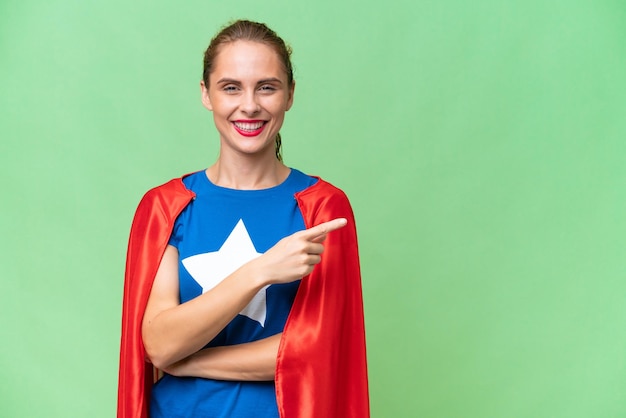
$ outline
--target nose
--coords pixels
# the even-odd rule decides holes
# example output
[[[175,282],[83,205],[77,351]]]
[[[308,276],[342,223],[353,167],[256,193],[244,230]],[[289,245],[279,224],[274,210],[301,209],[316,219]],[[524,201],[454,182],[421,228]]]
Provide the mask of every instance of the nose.
[[[260,105],[258,102],[258,98],[254,91],[249,91],[244,94],[242,98],[242,102],[240,107],[243,112],[249,115],[257,114],[260,110]]]

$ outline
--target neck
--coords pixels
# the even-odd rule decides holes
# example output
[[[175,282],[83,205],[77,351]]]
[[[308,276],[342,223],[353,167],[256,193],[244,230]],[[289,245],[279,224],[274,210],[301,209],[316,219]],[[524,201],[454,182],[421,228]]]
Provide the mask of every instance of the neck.
[[[254,158],[229,158],[221,153],[217,161],[205,171],[208,177],[212,183],[221,187],[243,190],[253,190],[270,188],[279,185],[286,179],[291,170],[281,162],[273,155],[260,161]]]

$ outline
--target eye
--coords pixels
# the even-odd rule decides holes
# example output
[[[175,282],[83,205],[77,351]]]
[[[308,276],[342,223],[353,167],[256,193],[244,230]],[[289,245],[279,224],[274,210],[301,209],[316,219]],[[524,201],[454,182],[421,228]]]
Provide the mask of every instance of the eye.
[[[231,84],[230,85],[226,85],[222,87],[222,91],[223,91],[228,94],[234,94],[240,89],[236,86]]]
[[[270,94],[276,91],[277,90],[275,86],[267,84],[259,86],[259,90],[260,92]]]

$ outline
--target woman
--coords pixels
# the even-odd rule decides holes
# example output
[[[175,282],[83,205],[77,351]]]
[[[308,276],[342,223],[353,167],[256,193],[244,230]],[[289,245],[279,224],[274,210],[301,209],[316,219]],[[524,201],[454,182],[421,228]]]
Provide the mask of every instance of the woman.
[[[263,24],[239,20],[222,30],[212,41],[205,53],[201,92],[203,105],[212,113],[220,138],[220,156],[210,168],[169,182],[148,192],[138,207],[131,231],[126,270],[117,417],[365,417],[369,415],[362,303],[356,237],[352,212],[344,193],[319,178],[309,176],[282,164],[280,131],[285,113],[292,106],[295,89],[289,50],[281,38]]]

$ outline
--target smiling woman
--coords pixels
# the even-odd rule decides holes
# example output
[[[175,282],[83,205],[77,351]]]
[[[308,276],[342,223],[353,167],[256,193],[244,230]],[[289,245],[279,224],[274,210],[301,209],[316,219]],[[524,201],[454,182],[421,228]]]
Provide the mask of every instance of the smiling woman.
[[[293,75],[293,68],[291,62],[291,48],[273,31],[264,25],[253,22],[245,21],[237,21],[217,34],[207,49],[204,55],[204,65],[202,79],[202,83],[208,87],[210,74],[214,72],[214,66],[216,61],[216,57],[222,48],[236,41],[249,41],[269,47],[274,51],[274,54],[282,68],[284,74],[287,78],[287,86],[282,87],[291,89],[293,101],[293,90],[295,86]],[[276,139],[276,155],[278,159],[282,161],[281,152],[281,136],[277,132]]]
[[[259,418],[369,417],[363,312],[356,231],[351,207],[344,193],[327,182],[284,165],[281,158],[279,129],[293,102],[295,88],[288,46],[264,24],[240,20],[222,30],[212,41],[205,54],[203,78],[200,83],[202,104],[212,113],[220,139],[220,153],[216,162],[206,169],[154,188],[144,196],[135,214],[129,244],[125,285],[117,417],[199,417]]]
[[[220,134],[220,158],[231,158],[230,153],[244,153],[251,154],[275,152],[280,157],[280,142],[276,141],[286,113],[293,104],[294,84],[285,72],[279,57],[270,46],[252,41],[239,40],[223,45],[220,49],[218,57],[208,78],[201,82],[202,100],[205,107],[213,112],[215,124]]]

